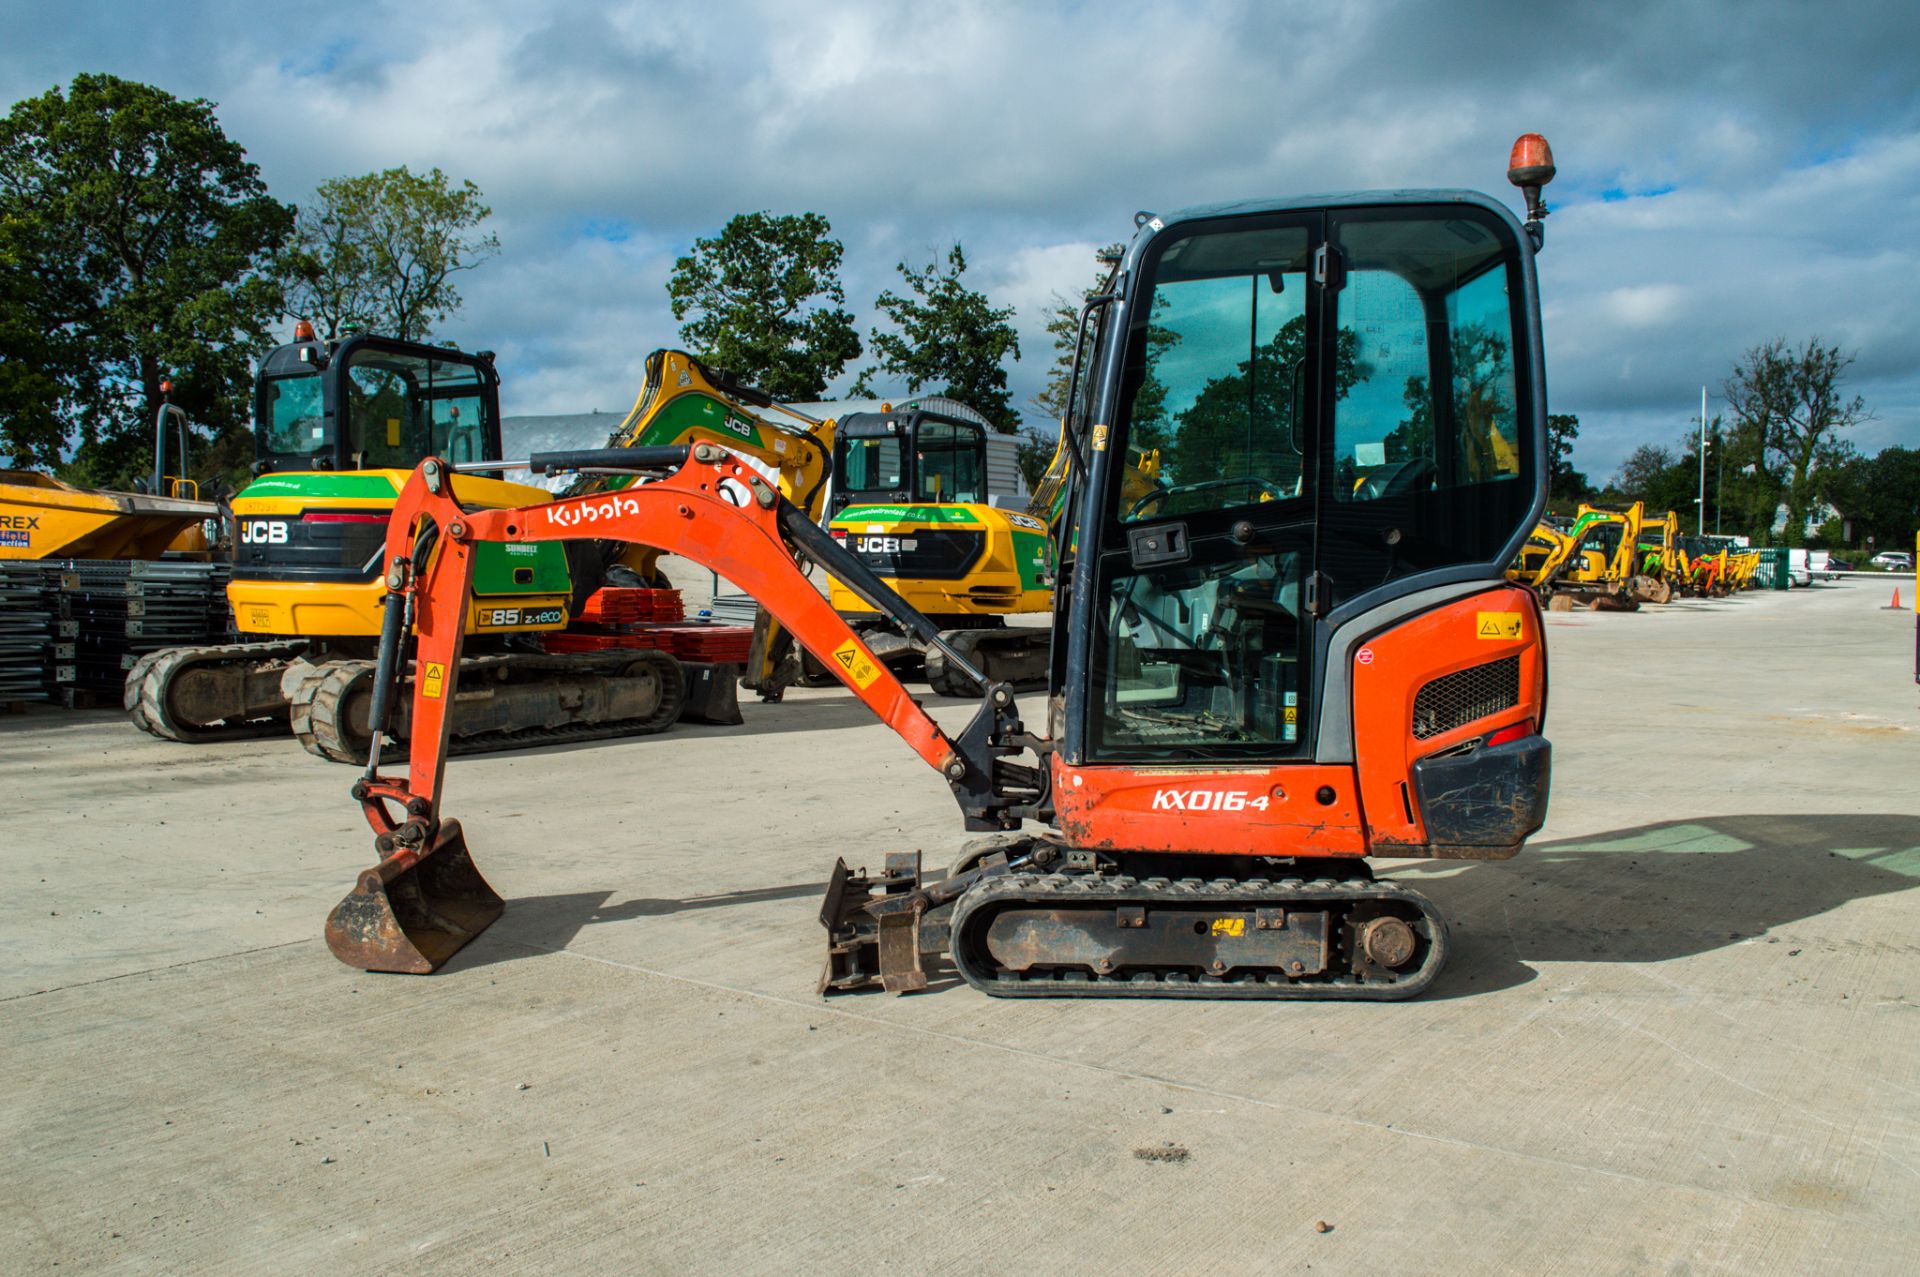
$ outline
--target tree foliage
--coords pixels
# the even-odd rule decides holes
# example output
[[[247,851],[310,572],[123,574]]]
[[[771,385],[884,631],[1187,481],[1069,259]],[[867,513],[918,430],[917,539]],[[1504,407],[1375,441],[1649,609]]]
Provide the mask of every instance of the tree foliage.
[[[1549,498],[1555,502],[1571,504],[1585,500],[1592,490],[1586,475],[1572,466],[1572,452],[1579,433],[1579,420],[1576,414],[1549,414],[1547,421],[1549,478]]]
[[[1067,408],[1066,398],[1076,354],[1075,342],[1079,332],[1079,319],[1086,300],[1098,294],[1112,274],[1113,266],[1124,250],[1124,245],[1113,242],[1095,254],[1098,267],[1094,278],[1077,300],[1054,293],[1045,329],[1054,341],[1054,356],[1043,387],[1030,401],[1032,406],[1056,421],[1065,415]]]
[[[1647,500],[1649,493],[1660,480],[1663,473],[1674,466],[1674,454],[1667,448],[1652,444],[1640,444],[1624,461],[1614,481],[1614,487],[1636,499]]]
[[[243,148],[224,134],[209,101],[178,99],[156,88],[106,75],[82,74],[67,87],[16,103],[0,126],[0,444],[17,464],[58,466],[72,440],[79,444],[68,473],[82,482],[123,484],[150,469],[152,426],[165,378],[173,379],[172,401],[215,432],[215,466],[251,456],[246,427],[250,353],[261,344],[283,298],[270,266],[292,227],[294,210],[271,199]]]
[[[320,184],[312,201],[300,209],[283,269],[291,311],[313,321],[323,337],[336,337],[347,324],[407,340],[422,341],[462,304],[452,278],[474,268],[499,251],[498,238],[478,230],[491,211],[472,181],[454,182],[437,167],[420,176],[403,166],[361,176],[333,178]]]
[[[1280,483],[1300,474],[1299,438],[1295,434],[1296,389],[1294,371],[1303,363],[1305,316],[1295,316],[1231,373],[1209,380],[1191,405],[1173,416],[1178,429],[1166,431],[1137,393],[1130,425],[1130,447],[1162,449],[1164,480],[1174,486],[1244,476]],[[1336,390],[1343,399],[1354,384],[1370,375],[1370,367],[1358,358],[1358,337],[1351,329],[1342,329],[1336,347]]]
[[[861,344],[838,277],[844,246],[832,237],[829,219],[815,212],[781,215],[763,212],[735,214],[716,237],[696,240],[692,252],[676,261],[668,287],[674,317],[684,322],[679,333],[698,356],[728,370],[778,398],[797,402],[823,399],[828,383],[861,353]]]
[[[1835,466],[1846,461],[1851,447],[1839,434],[1870,418],[1861,397],[1844,398],[1839,385],[1853,357],[1815,336],[1795,350],[1783,337],[1750,348],[1723,385],[1724,395],[1737,422],[1755,431],[1764,463],[1767,452],[1777,454],[1784,472],[1784,499],[1787,506],[1786,540],[1789,545],[1802,544],[1807,513],[1816,494],[1811,479],[1816,466]]]
[[[962,247],[956,242],[949,251],[944,267],[936,260],[917,270],[900,261],[896,268],[908,287],[905,295],[883,290],[875,305],[891,322],[895,331],[873,330],[869,339],[878,364],[863,371],[855,386],[855,393],[872,394],[874,377],[882,373],[902,379],[911,394],[928,388],[959,400],[980,411],[998,431],[1015,433],[1020,418],[1012,403],[1004,360],[1020,358],[1018,336],[1011,323],[1013,307],[994,308],[985,294],[966,287],[962,279],[968,264]]]
[[[1824,471],[1819,495],[1840,510],[1851,528],[1853,544],[1874,546],[1879,549],[1912,550],[1916,531],[1920,529],[1920,449],[1892,446],[1873,457],[1856,457]]]
[[[1511,457],[1516,456],[1515,441],[1502,437],[1502,446],[1515,450],[1503,458],[1494,442],[1501,420],[1513,427],[1511,346],[1508,338],[1485,324],[1465,324],[1453,330],[1450,339],[1452,413],[1457,424],[1456,455],[1466,476],[1480,482],[1511,471]],[[1403,401],[1410,414],[1384,438],[1387,461],[1423,459],[1438,462],[1434,439],[1433,402],[1426,376],[1408,376],[1403,389]],[[1350,385],[1350,380],[1339,387],[1343,398]],[[1351,468],[1351,458],[1341,458],[1342,465]],[[1364,367],[1357,372],[1360,377],[1371,375]],[[1343,328],[1342,340],[1351,334]]]
[[[1081,314],[1085,301],[1098,293],[1111,275],[1112,265],[1125,247],[1114,242],[1095,254],[1098,265],[1094,280],[1084,290],[1079,302],[1055,293],[1047,313],[1046,330],[1054,342],[1054,357],[1041,390],[1031,397],[1029,404],[1055,423],[1052,428],[1023,430],[1016,458],[1029,490],[1037,485],[1053,455],[1058,442],[1058,423],[1066,414]],[[1093,327],[1089,325],[1086,343],[1091,346]],[[1083,363],[1082,376],[1090,375],[1090,369]]]

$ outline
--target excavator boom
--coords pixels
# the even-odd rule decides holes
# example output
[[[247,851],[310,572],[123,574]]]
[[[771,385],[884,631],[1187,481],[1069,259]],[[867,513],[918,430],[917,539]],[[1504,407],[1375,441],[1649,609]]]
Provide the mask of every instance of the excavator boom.
[[[327,941],[342,961],[370,970],[425,972],[436,968],[499,915],[498,901],[474,868],[457,823],[439,816],[441,787],[450,747],[476,544],[599,539],[647,544],[707,566],[747,590],[953,789],[969,828],[1000,829],[1042,812],[1044,770],[1006,765],[1006,756],[1041,744],[1024,734],[1010,689],[990,685],[977,718],[958,742],[949,738],[795,565],[796,550],[827,566],[909,628],[938,638],[934,625],[898,599],[740,458],[713,444],[686,448],[638,448],[534,457],[535,468],[676,469],[654,482],[514,509],[464,509],[457,497],[461,477],[438,458],[422,462],[401,493],[387,534],[387,610],[370,718],[375,742],[367,772],[355,786],[382,858],[328,919]],[[379,772],[380,739],[389,722],[408,622],[417,635],[406,778],[387,778]]]

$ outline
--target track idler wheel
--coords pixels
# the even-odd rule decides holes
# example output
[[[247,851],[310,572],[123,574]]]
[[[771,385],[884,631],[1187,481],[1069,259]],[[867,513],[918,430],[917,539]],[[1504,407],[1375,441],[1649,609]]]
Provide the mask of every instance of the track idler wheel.
[[[430,974],[500,917],[506,904],[482,877],[470,857],[459,822],[446,819],[429,846],[406,842],[407,831],[420,828],[411,824],[381,838],[397,846],[379,865],[363,872],[353,890],[329,914],[325,934],[329,948],[344,964],[366,971]]]

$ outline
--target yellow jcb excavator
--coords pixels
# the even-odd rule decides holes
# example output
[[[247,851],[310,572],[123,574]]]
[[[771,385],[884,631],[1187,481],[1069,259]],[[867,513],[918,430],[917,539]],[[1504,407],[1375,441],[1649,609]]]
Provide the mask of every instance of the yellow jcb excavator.
[[[1665,602],[1672,591],[1659,580],[1639,572],[1637,545],[1644,516],[1644,504],[1636,501],[1626,512],[1612,512],[1582,504],[1571,527],[1563,531],[1544,521],[1537,525],[1507,572],[1508,579],[1532,587],[1549,610],[1566,611],[1582,604],[1603,611],[1635,611],[1643,601]]]
[[[257,478],[232,500],[237,531],[229,603],[245,644],[167,649],[142,659],[127,676],[125,705],[136,726],[167,739],[197,741],[294,731],[310,751],[337,761],[366,761],[368,686],[385,589],[381,549],[398,492],[418,460],[437,455],[462,471],[465,499],[483,509],[549,501],[544,489],[503,480],[496,374],[491,356],[361,334],[323,344],[304,323],[293,342],[266,357],[256,388]],[[451,720],[456,753],[662,731],[680,717],[737,723],[732,666],[690,661],[638,646],[547,652],[542,638],[573,626],[587,598],[603,584],[658,586],[657,551],[585,541],[569,546],[491,546],[479,560],[467,615],[469,688]],[[647,359],[644,389],[617,433],[622,444],[719,442],[758,458],[801,500],[820,485],[828,453],[806,434],[781,430],[756,413],[773,401],[680,352],[658,351]],[[586,474],[579,485],[588,492],[627,481]]]

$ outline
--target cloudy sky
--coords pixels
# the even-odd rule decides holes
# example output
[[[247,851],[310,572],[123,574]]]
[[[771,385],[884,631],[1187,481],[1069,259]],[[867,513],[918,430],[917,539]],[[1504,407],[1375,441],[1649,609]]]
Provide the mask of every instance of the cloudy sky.
[[[1533,3],[968,3],[729,2],[254,5],[216,0],[62,5],[0,0],[0,92],[8,103],[98,69],[216,102],[227,132],[248,147],[277,197],[299,203],[320,179],[403,164],[471,178],[486,192],[504,252],[465,280],[466,307],[441,335],[499,351],[509,414],[623,409],[637,389],[646,352],[677,341],[664,286],[674,258],[739,210],[820,211],[846,245],[844,281],[864,332],[897,259],[924,262],[957,239],[969,251],[971,283],[1018,311],[1024,359],[1011,370],[1017,400],[1037,390],[1052,355],[1042,322],[1049,298],[1087,283],[1096,246],[1130,235],[1134,210],[1362,187],[1471,185],[1519,202],[1502,178],[1507,149],[1517,132],[1544,131],[1560,165],[1543,264],[1551,405],[1584,423],[1576,464],[1603,479],[1638,442],[1672,443],[1743,350],[1767,338],[1820,335],[1858,353],[1851,383],[1877,415],[1855,438],[1865,450],[1920,441],[1920,38],[1911,3],[1786,4],[1760,0],[1548,5]]]

